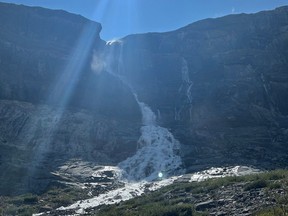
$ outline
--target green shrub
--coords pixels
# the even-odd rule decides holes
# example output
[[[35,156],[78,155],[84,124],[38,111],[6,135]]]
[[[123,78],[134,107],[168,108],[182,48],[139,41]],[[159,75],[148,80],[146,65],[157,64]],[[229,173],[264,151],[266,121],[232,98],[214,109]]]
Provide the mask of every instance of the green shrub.
[[[192,209],[191,205],[183,204],[179,205],[168,205],[170,206],[156,205],[148,206],[148,208],[143,210],[143,215],[156,216],[162,215],[163,216],[191,216],[192,214]]]
[[[10,199],[9,200],[8,202],[12,204],[17,206],[22,205],[24,200],[23,201],[23,197],[14,197]]]
[[[274,182],[274,183],[269,184],[268,188],[269,186],[269,189],[280,189],[282,186],[282,184],[278,182]]]
[[[263,177],[268,180],[278,180],[283,179],[287,177],[288,177],[288,175],[286,174],[288,174],[286,170],[274,170],[270,172],[268,172],[263,174]]]
[[[73,199],[69,196],[67,195],[63,195],[59,197],[54,200],[53,201],[53,202],[58,204],[60,206],[64,206],[69,205],[73,203]]]
[[[23,207],[18,209],[18,214],[22,216],[30,216],[34,213],[35,213],[34,209],[31,207]]]
[[[286,208],[286,210],[278,206],[274,206],[276,207],[272,207],[270,208],[264,209],[256,213],[255,212],[255,216],[282,216],[287,215],[288,212]]]
[[[27,204],[34,204],[38,202],[38,196],[30,194],[28,195],[26,195],[23,200],[24,203]]]
[[[286,206],[288,206],[288,195],[286,195],[282,197],[278,197],[277,202],[279,204]]]
[[[264,188],[268,186],[268,185],[267,181],[263,179],[259,179],[259,180],[254,181],[251,183],[247,184],[244,188],[245,192],[246,191],[254,189]]]
[[[140,205],[136,208],[132,208],[132,209],[127,206],[126,206],[122,208],[117,207],[119,208],[112,207],[114,208],[105,208],[100,211],[97,215],[100,216],[113,216],[124,215],[128,216],[130,215],[155,216],[160,216],[158,215],[165,216],[191,216],[193,213],[192,206],[187,204],[166,205],[165,205],[158,203],[150,203],[145,205],[143,202],[143,205]]]
[[[8,205],[4,210],[3,208],[3,215],[18,215],[18,208],[16,206],[12,205]]]

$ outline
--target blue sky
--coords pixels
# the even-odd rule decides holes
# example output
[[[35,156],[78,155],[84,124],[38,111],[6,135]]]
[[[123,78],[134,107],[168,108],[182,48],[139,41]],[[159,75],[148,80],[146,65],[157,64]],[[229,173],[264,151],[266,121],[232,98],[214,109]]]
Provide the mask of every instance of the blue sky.
[[[62,9],[73,13],[80,14],[88,18],[101,23],[103,28],[101,33],[101,37],[106,40],[124,37],[128,34],[150,32],[162,32],[174,30],[201,19],[217,17],[235,13],[252,13],[264,10],[269,10],[284,5],[288,5],[288,0],[0,0],[0,1],[33,6],[39,6],[54,9]]]

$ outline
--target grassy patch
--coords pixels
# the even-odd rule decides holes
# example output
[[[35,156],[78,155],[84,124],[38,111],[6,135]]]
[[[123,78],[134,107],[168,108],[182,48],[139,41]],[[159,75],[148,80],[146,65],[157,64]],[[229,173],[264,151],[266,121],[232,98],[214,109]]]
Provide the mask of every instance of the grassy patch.
[[[56,188],[52,188],[45,193],[41,195],[27,194],[11,197],[0,197],[0,215],[24,215],[22,216],[30,215],[30,216],[34,213],[38,213],[48,208],[55,209],[61,206],[65,206],[71,204],[80,199],[84,199],[88,198],[86,191],[80,189],[72,188],[60,188],[54,187]]]
[[[255,216],[284,216],[288,215],[288,210],[287,206],[280,206],[278,205],[276,206],[264,209],[256,213],[255,212]]]
[[[258,189],[267,187],[268,185],[268,184],[267,180],[263,179],[258,179],[260,180],[256,180],[248,184],[244,187],[244,190],[247,191],[254,189]]]

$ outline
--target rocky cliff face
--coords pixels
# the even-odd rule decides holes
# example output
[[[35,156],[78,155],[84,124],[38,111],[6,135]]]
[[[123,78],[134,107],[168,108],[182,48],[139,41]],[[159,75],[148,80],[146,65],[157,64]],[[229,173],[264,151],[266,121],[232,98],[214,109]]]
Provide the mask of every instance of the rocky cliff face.
[[[153,33],[127,36],[120,41],[106,45],[99,37],[101,26],[80,16],[73,15],[63,11],[56,11],[0,3],[0,160],[1,182],[0,193],[8,193],[44,190],[51,182],[50,172],[71,159],[77,158],[97,164],[115,164],[135,153],[141,120],[140,111],[131,90],[132,88],[138,95],[139,99],[149,105],[157,115],[157,120],[160,125],[168,128],[181,143],[182,157],[188,171],[219,165],[247,164],[265,168],[287,166],[288,118],[288,52],[288,7],[283,7],[275,10],[250,15],[242,14],[200,21],[175,31],[164,33]]]
[[[69,160],[75,158],[97,164],[115,164],[134,154],[136,149],[141,118],[139,108],[129,88],[123,84],[120,80],[105,72],[102,67],[92,70],[91,63],[94,53],[101,52],[106,43],[99,38],[101,25],[81,17],[65,12],[0,3],[0,129],[0,179],[1,183],[0,194],[20,193],[29,191],[42,192],[53,180],[50,172]],[[102,65],[99,59],[96,64]]]
[[[104,117],[90,112],[86,110],[72,109],[61,110],[45,105],[35,105],[25,102],[0,100],[0,116],[1,114],[0,129],[1,133],[0,140],[1,151],[0,158],[0,176],[1,182],[0,191],[5,194],[26,192],[31,191],[38,193],[44,190],[54,180],[50,172],[56,170],[67,161],[74,159],[86,161],[91,163],[105,165],[115,164],[125,159],[136,151],[136,145],[139,135],[138,129],[139,125],[133,122]]]
[[[158,121],[163,125],[170,128],[182,144],[186,166],[192,170],[202,165],[207,166],[226,163],[246,163],[264,167],[277,166],[287,166],[288,110],[288,75],[287,71],[288,65],[287,49],[288,43],[288,7],[282,7],[275,10],[248,15],[246,14],[232,15],[221,18],[203,20],[174,31],[166,33],[153,33],[128,36],[122,40],[121,46],[114,44],[114,50],[118,50],[118,58],[122,59],[118,72],[130,82],[139,94],[139,98],[151,106],[158,115]]]
[[[110,116],[115,114],[122,117],[137,119],[140,115],[138,108],[133,96],[127,88],[118,80],[101,71],[101,67],[96,72],[91,70],[91,63],[94,53],[101,52],[106,43],[100,39],[99,35],[101,28],[100,24],[90,21],[83,17],[70,14],[64,11],[54,11],[36,7],[34,8],[1,3],[0,6],[1,13],[0,18],[0,26],[1,30],[0,37],[0,74],[1,78],[0,85],[0,99],[18,100],[36,103],[41,103],[57,105],[64,105],[62,100],[66,100],[66,105],[88,109],[102,113]],[[113,112],[116,110],[110,107],[117,106],[119,111]],[[116,100],[115,101],[106,99],[112,97]],[[101,101],[101,103],[94,102]]]

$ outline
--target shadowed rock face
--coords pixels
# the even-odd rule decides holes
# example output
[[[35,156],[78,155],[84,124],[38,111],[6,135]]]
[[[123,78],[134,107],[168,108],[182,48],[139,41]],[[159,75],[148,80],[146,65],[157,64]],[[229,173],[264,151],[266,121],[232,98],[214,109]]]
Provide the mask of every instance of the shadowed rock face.
[[[0,3],[0,8],[1,12],[0,19],[0,26],[1,30],[0,37],[0,99],[16,100],[53,105],[67,105],[71,107],[85,108],[95,112],[100,112],[105,115],[129,118],[138,121],[140,117],[140,112],[132,94],[129,89],[118,80],[100,69],[96,72],[91,70],[91,63],[94,53],[101,52],[106,43],[99,38],[101,25],[83,17],[68,13],[64,11],[56,11],[35,7],[18,6],[11,4]],[[66,103],[62,104],[65,99]]]
[[[115,43],[106,46],[99,36],[101,25],[82,17],[64,12],[0,3],[0,182],[0,194],[20,193],[30,191],[41,192],[52,182],[50,172],[72,159],[83,160],[102,165],[117,163],[135,153],[138,138],[141,119],[139,108],[129,87],[124,83],[129,83],[138,95],[140,101],[147,103],[157,115],[159,124],[170,129],[173,134],[182,143],[182,157],[188,171],[195,170],[210,166],[233,165],[253,165],[266,168],[287,167],[288,117],[288,8],[284,7],[271,11],[248,15],[244,14],[227,16],[222,18],[202,20],[175,31],[164,33],[153,33],[127,36],[119,43]],[[121,79],[104,70],[120,75]]]
[[[62,11],[54,11],[41,8],[36,8],[0,3],[0,129],[0,179],[1,183],[0,194],[23,193],[28,191],[41,192],[51,183],[52,179],[50,173],[68,160],[75,158],[97,164],[116,164],[135,153],[139,132],[141,117],[139,108],[129,88],[118,79],[110,75],[101,68],[92,71],[91,64],[94,53],[100,53],[106,43],[99,38],[101,25],[79,16]],[[101,59],[97,59],[97,63],[102,64]]]
[[[108,165],[115,164],[125,159],[136,151],[136,143],[139,136],[138,128],[140,126],[134,122],[104,117],[100,115],[94,114],[86,110],[80,110],[72,109],[60,110],[47,105],[35,105],[25,102],[2,100],[0,102],[0,116],[1,114],[0,129],[1,133],[0,140],[1,151],[0,164],[1,193],[20,193],[30,191],[38,193],[42,191],[50,184],[53,179],[50,173],[72,158],[90,162],[95,164]]]
[[[121,56],[123,68],[118,72],[127,78],[134,88],[138,92],[139,98],[151,106],[155,112],[159,114],[159,122],[163,125],[170,128],[175,136],[181,141],[184,152],[184,160],[188,169],[194,170],[202,166],[209,166],[219,164],[251,164],[268,168],[287,166],[288,112],[288,75],[287,71],[288,65],[288,7],[282,7],[275,10],[248,15],[244,14],[227,16],[222,18],[202,20],[175,31],[164,33],[153,33],[128,36],[122,40],[122,51]]]

